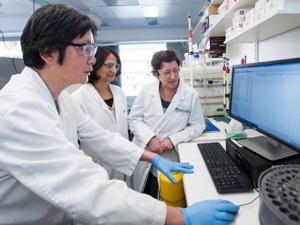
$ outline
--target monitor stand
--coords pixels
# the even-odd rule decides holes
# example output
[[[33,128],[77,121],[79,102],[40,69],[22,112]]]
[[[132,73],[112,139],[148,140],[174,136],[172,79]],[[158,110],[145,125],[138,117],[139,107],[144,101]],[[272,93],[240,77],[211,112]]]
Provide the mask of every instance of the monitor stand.
[[[257,137],[249,138],[238,140],[237,140],[239,144],[254,152],[271,161],[275,161],[283,159],[299,154],[295,151],[280,143],[268,137],[264,136],[259,136]]]

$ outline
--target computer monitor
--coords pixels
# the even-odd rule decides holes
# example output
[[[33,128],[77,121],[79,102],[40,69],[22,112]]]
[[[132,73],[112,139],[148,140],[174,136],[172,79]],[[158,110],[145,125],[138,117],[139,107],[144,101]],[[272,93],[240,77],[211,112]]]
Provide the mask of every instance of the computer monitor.
[[[0,57],[0,91],[6,83],[10,80],[10,78],[12,75],[20,73],[23,69],[24,68],[24,64],[23,59],[19,58]]]
[[[229,116],[263,134],[262,136],[240,140],[238,142],[245,147],[272,161],[283,159],[300,153],[300,61],[300,58],[280,60],[256,63],[233,66],[230,99],[230,103]]]

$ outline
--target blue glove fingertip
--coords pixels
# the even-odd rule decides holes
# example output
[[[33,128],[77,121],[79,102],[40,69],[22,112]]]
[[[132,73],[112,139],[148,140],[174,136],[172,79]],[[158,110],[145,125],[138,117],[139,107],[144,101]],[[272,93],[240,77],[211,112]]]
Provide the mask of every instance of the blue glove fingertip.
[[[171,175],[167,175],[168,179],[174,184],[178,183],[177,182],[175,178],[170,174]]]

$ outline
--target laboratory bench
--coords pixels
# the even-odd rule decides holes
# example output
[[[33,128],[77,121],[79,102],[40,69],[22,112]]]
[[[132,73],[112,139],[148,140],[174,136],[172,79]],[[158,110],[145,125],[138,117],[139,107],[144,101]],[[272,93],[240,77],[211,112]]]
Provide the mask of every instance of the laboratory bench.
[[[259,208],[259,193],[254,189],[250,192],[244,193],[224,194],[220,194],[217,192],[204,161],[198,148],[197,143],[204,142],[219,142],[225,148],[226,133],[225,130],[229,128],[229,124],[225,122],[212,119],[210,121],[221,130],[218,132],[214,132],[204,133],[199,137],[192,140],[191,142],[178,144],[179,157],[181,162],[188,162],[194,166],[194,174],[183,174],[183,181],[184,189],[187,205],[189,206],[198,201],[210,199],[221,199],[228,200],[236,204],[241,206],[235,220],[230,224],[235,224],[260,225],[258,216]],[[251,129],[246,129],[247,137],[253,137],[261,134]]]

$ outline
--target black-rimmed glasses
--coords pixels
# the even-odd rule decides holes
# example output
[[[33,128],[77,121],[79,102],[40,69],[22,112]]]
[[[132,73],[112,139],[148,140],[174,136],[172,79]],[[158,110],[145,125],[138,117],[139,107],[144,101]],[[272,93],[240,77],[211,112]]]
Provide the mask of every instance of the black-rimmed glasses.
[[[70,42],[72,43],[67,44],[75,47],[78,49],[79,49],[79,54],[83,56],[90,57],[91,57],[95,56],[98,46],[98,45],[90,43],[74,43]]]

